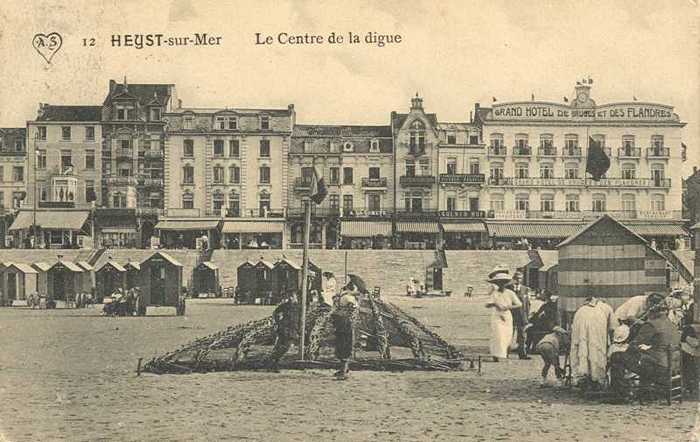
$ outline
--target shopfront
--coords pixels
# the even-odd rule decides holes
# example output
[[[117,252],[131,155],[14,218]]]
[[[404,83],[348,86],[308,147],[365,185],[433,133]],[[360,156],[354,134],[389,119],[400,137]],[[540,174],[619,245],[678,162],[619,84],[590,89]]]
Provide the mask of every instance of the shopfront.
[[[280,219],[276,220],[248,220],[224,221],[222,229],[222,238],[223,246],[228,249],[279,249],[283,248],[284,236],[284,220]]]
[[[392,229],[391,222],[387,221],[359,220],[342,220],[341,225],[342,249],[379,249],[390,248]]]
[[[396,231],[399,247],[406,249],[435,249],[440,233],[440,228],[437,221],[400,221],[396,223]]]
[[[218,248],[220,241],[220,219],[163,219],[154,227],[160,239],[161,248],[180,248],[195,249],[203,244],[203,239],[206,239],[208,248]]]

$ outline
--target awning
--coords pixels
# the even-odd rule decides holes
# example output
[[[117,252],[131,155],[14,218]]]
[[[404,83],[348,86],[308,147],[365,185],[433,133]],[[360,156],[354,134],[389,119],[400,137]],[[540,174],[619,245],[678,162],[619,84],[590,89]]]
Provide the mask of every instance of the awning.
[[[106,234],[119,234],[123,233],[125,234],[136,233],[136,228],[134,227],[109,227],[107,228],[103,228],[101,229],[101,233]]]
[[[444,232],[449,233],[486,233],[486,225],[482,222],[463,222],[459,223],[443,223],[442,225]]]
[[[367,238],[377,236],[382,236],[391,237],[391,222],[373,221],[341,221],[341,235],[346,237]]]
[[[266,221],[254,220],[252,221],[225,221],[223,226],[222,233],[282,233],[284,229],[284,221]]]
[[[216,266],[213,262],[207,261],[203,262],[199,265],[206,267],[211,270],[218,270],[218,266]]]
[[[580,231],[585,226],[582,224],[558,223],[554,222],[542,223],[527,223],[521,222],[499,223],[489,223],[487,220],[487,228],[490,235],[494,235],[498,238],[566,238]]]
[[[401,233],[414,233],[431,234],[435,234],[439,233],[439,226],[437,222],[397,222],[396,225],[397,231]]]
[[[186,231],[193,230],[197,231],[218,229],[219,220],[160,220],[154,229],[164,230],[181,231]]]
[[[36,211],[36,224],[43,229],[47,229],[68,230],[77,231],[81,230],[88,218],[89,212],[85,211],[68,211],[53,210],[49,211]],[[34,222],[34,211],[20,211],[9,230],[21,230],[30,229]]]
[[[77,261],[76,264],[84,270],[90,272],[90,271],[94,271],[94,267],[87,262],[85,261]]]
[[[623,222],[628,228],[638,235],[643,236],[687,236],[689,232],[686,232],[682,225],[674,223],[633,223]]]

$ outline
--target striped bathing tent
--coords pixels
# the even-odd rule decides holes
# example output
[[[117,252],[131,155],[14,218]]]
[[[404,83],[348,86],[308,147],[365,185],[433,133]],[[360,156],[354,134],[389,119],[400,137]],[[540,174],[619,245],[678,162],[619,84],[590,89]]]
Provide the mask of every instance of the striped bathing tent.
[[[646,241],[627,227],[609,215],[604,215],[558,245],[558,290],[560,297],[560,309],[567,312],[573,312],[580,307],[587,296],[592,295],[604,300],[615,309],[630,297],[655,292],[664,292],[668,289],[667,260],[661,253],[650,247]]]

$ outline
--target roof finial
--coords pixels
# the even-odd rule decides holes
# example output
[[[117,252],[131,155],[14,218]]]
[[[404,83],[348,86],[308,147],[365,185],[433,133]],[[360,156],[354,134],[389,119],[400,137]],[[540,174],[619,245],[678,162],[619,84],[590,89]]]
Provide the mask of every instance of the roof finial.
[[[124,86],[124,90],[127,91],[128,89],[127,78],[125,74],[124,76],[124,80],[123,84]]]

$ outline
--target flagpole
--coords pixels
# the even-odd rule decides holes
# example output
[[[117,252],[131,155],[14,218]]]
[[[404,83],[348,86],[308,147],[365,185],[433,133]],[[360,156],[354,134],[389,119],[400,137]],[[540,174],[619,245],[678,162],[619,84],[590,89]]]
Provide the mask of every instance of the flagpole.
[[[306,316],[308,281],[308,252],[310,237],[311,215],[311,206],[312,202],[309,197],[305,202],[305,219],[304,234],[303,253],[302,284],[300,317],[299,340],[299,359],[304,361],[305,355],[305,338]]]

